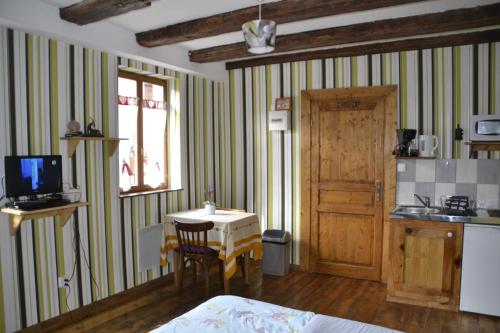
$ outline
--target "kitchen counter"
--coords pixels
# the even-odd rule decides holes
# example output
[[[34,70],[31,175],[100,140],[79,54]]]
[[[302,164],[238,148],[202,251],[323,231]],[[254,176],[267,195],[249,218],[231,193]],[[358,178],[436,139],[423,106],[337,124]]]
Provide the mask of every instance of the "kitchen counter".
[[[419,220],[454,223],[462,223],[488,225],[500,225],[500,209],[477,209],[473,211],[476,216],[457,216],[444,214],[440,208],[436,207],[431,207],[427,209],[421,206],[406,206],[402,205],[396,207],[389,215],[390,218],[395,220],[399,219],[404,220]]]

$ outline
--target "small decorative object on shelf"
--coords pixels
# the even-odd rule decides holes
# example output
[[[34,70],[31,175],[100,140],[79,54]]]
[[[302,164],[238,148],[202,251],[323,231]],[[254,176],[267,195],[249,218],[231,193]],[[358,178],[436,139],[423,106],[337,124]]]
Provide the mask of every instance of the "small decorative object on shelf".
[[[276,98],[275,105],[275,110],[278,111],[290,111],[291,109],[291,98],[289,97],[285,97],[283,98]]]
[[[95,123],[94,119],[90,118],[90,122],[87,126],[87,130],[86,131],[85,136],[94,137],[103,137],[103,136],[100,131],[94,128],[95,124]]]
[[[62,195],[61,193],[63,199],[67,200],[72,203],[79,202],[81,199],[81,190],[79,186],[73,187],[69,184],[67,183],[63,183],[63,190]]]
[[[79,122],[75,120],[71,120],[67,125],[67,132],[65,133],[65,137],[81,136],[84,133],[81,131],[81,127]]]
[[[208,215],[213,215],[215,214],[216,206],[214,200],[213,202],[213,197],[215,190],[214,188],[209,186],[205,191],[205,197],[207,200],[203,202],[204,205]]]
[[[459,141],[463,140],[463,135],[464,131],[463,130],[460,126],[460,124],[457,124],[457,126],[455,130],[455,140]]]

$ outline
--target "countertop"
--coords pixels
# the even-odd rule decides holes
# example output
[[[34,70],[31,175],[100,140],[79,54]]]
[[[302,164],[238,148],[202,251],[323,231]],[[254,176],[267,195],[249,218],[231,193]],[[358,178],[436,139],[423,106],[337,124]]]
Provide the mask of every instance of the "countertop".
[[[500,209],[475,209],[474,211],[477,216],[458,216],[446,215],[442,213],[432,214],[428,214],[422,213],[418,214],[412,213],[402,213],[398,210],[402,207],[407,207],[409,206],[399,205],[389,215],[390,219],[395,220],[417,220],[450,223],[465,223],[469,224],[492,225],[500,226]],[[414,205],[409,207],[415,207]]]

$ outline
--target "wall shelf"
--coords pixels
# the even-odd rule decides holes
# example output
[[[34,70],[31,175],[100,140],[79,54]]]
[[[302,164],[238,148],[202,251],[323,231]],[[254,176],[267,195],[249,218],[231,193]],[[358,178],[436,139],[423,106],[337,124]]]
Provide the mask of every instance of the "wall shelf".
[[[89,204],[86,202],[77,202],[62,206],[58,206],[34,210],[23,210],[12,208],[5,207],[0,209],[0,212],[4,213],[9,215],[10,219],[10,231],[11,235],[15,235],[20,226],[22,222],[26,220],[30,220],[47,217],[55,216],[59,216],[60,218],[61,227],[63,227],[66,223],[75,210],[76,208],[83,207]]]
[[[470,150],[469,157],[470,159],[472,157],[474,152],[479,151],[500,151],[500,141],[468,141],[470,142],[465,142],[465,145],[469,145],[470,146]]]
[[[76,148],[81,141],[98,141],[107,142],[109,151],[109,157],[113,155],[118,145],[120,140],[129,140],[125,138],[115,138],[101,137],[79,136],[73,136],[71,137],[62,137],[59,139],[67,141],[67,152],[69,157],[72,157],[75,152]]]

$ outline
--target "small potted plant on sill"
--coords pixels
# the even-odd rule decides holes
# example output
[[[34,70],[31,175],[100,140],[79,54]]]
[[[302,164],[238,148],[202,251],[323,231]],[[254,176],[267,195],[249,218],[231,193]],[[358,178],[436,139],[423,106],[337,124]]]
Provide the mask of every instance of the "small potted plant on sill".
[[[203,203],[208,215],[214,215],[216,210],[216,207],[213,197],[215,190],[213,187],[207,187],[209,188],[205,189],[205,197],[207,200],[203,202]]]

